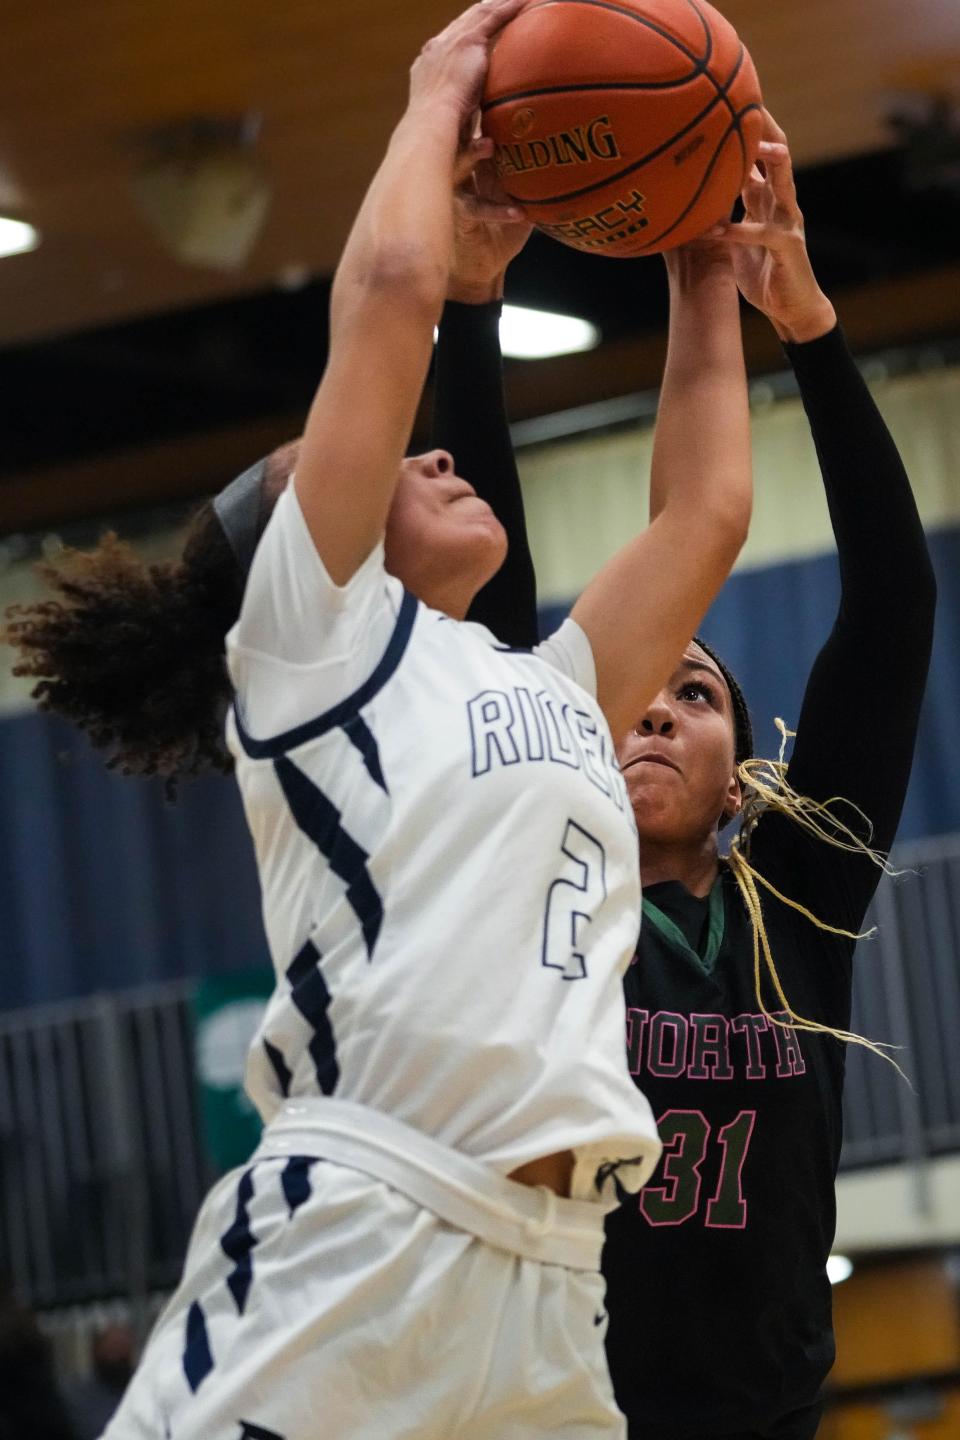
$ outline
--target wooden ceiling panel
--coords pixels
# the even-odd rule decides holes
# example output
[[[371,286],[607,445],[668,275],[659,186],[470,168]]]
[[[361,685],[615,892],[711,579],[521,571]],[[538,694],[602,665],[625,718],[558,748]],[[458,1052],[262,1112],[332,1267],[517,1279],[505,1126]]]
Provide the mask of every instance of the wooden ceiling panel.
[[[355,0],[347,7],[323,0],[104,0],[50,0],[43,6],[17,7],[5,16],[1,73],[4,117],[0,130],[0,205],[39,226],[44,240],[37,252],[0,262],[0,345],[263,289],[291,266],[326,275],[333,268],[356,205],[403,103],[408,68],[423,40],[456,12],[445,0]],[[769,103],[790,133],[798,163],[805,165],[878,147],[888,139],[883,120],[890,92],[909,84],[959,89],[960,5],[951,0],[809,0],[793,5],[765,0],[728,0],[724,8],[753,51]],[[274,186],[270,218],[249,262],[237,273],[189,267],[166,256],[135,208],[128,186],[150,131],[197,116],[237,117],[249,111],[263,116],[258,154]]]
[[[802,4],[771,4],[766,0],[731,0],[721,6],[753,52],[768,102],[790,135],[798,164],[812,164],[868,151],[891,142],[886,117],[893,93],[919,83],[926,89],[960,90],[957,56],[960,45],[960,5],[950,0],[808,0]]]

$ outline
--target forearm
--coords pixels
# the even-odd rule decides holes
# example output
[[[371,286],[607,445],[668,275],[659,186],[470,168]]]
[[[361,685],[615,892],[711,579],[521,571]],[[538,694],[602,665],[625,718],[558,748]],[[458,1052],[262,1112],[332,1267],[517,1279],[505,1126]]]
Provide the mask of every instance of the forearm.
[[[358,296],[371,294],[376,303],[423,305],[439,314],[445,296],[453,245],[453,172],[458,140],[456,110],[439,106],[409,108],[394,131],[384,158],[368,190],[352,228],[335,275],[331,299],[331,345],[335,343],[338,323],[351,314]]]
[[[892,843],[907,787],[932,642],[936,586],[923,531],[908,479],[897,449],[839,330],[811,344],[787,347],[815,438],[838,552],[843,590],[836,624],[814,663],[799,719],[788,779],[797,789],[818,799],[840,794],[855,802],[874,825],[873,842],[884,850]],[[853,867],[868,898],[873,877],[861,867]]]
[[[706,530],[709,544],[711,527],[730,525],[736,531],[745,531],[749,520],[751,497],[750,426],[737,287],[731,270],[725,261],[705,265],[701,257],[678,252],[669,268],[671,305],[668,350],[655,430],[650,481],[650,519],[655,521],[668,507],[673,515],[683,515],[696,530]]]
[[[729,572],[746,535],[751,503],[750,433],[736,286],[728,267],[697,259],[695,267],[686,256],[672,259],[670,344],[655,445],[654,516],[648,530],[615,556],[581,596],[572,614],[590,637],[597,665],[598,697],[616,736],[632,725],[665,682]]]
[[[411,108],[398,126],[350,233],[332,289],[329,360],[305,427],[295,483],[308,528],[333,580],[342,585],[349,579],[383,534],[430,360],[434,329],[443,300],[452,245],[452,174],[457,142],[456,116],[439,105],[431,112]],[[351,419],[361,395],[363,418]]]
[[[485,304],[448,302],[442,314],[435,360],[433,444],[451,451],[457,471],[489,504],[506,530],[509,545],[507,557],[498,574],[478,593],[467,616],[487,626],[503,642],[526,649],[537,643],[536,582],[528,541],[521,489],[510,437],[504,394],[498,327],[501,307],[497,300]]]
[[[915,608],[921,615],[933,607],[933,577],[925,538],[908,477],[895,443],[851,355],[841,330],[836,328],[824,337],[803,345],[787,344],[786,353],[795,372],[817,452],[837,547],[843,591],[842,612],[852,622],[858,615],[871,630],[880,623],[913,626]]]

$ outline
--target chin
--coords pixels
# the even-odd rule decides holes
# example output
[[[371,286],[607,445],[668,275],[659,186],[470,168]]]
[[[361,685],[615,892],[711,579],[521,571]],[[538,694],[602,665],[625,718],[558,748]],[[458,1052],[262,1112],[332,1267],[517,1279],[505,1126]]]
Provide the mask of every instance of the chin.
[[[631,804],[640,839],[648,838],[652,840],[668,837],[671,830],[671,819],[675,819],[666,808],[650,802],[649,796],[640,801],[639,797],[630,796]]]
[[[506,559],[508,548],[506,535],[500,522],[490,512],[488,520],[479,518],[474,530],[469,548],[464,555],[464,568],[473,570],[481,576],[478,582],[478,589],[484,585],[497,574]]]
[[[634,811],[635,819],[637,824],[638,838],[641,849],[645,845],[668,844],[675,843],[677,838],[674,828],[665,821],[659,824],[648,816],[638,816]]]
[[[675,844],[690,837],[691,820],[689,815],[685,815],[678,809],[675,799],[671,800],[666,797],[658,797],[649,793],[645,795],[629,795],[635,820],[640,844]]]

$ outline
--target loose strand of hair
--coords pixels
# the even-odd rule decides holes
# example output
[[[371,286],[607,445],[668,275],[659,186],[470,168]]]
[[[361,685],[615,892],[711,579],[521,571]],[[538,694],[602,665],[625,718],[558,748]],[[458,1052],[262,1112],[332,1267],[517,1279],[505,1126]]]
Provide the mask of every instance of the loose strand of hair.
[[[760,886],[823,932],[854,941],[872,937],[877,929],[856,933],[824,922],[805,906],[784,895],[753,866],[749,858],[750,840],[760,818],[768,810],[778,811],[819,840],[845,852],[862,854],[889,876],[902,874],[891,865],[887,856],[870,846],[874,830],[867,816],[854,803],[841,796],[818,802],[796,792],[786,779],[785,747],[794,734],[778,716],[775,722],[782,738],[778,760],[751,757],[738,765],[738,776],[751,793],[743,809],[743,823],[739,834],[731,841],[728,862],[750,918],[753,939],[754,987],[759,1007],[767,1022],[785,1029],[830,1035],[842,1043],[861,1045],[889,1063],[910,1086],[909,1078],[888,1051],[902,1048],[887,1042],[875,1042],[856,1033],[832,1027],[799,1015],[789,1003],[776,967],[763,914]],[[869,838],[866,842],[830,808],[838,803],[848,805],[864,823]],[[762,962],[765,967],[786,1020],[770,1012],[763,997]]]

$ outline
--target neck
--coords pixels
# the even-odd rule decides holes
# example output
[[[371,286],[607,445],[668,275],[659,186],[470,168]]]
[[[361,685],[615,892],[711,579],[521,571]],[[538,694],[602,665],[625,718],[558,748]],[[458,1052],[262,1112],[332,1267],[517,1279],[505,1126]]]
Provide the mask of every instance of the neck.
[[[698,841],[665,842],[640,839],[640,864],[643,887],[666,881],[676,881],[684,885],[690,893],[701,898],[709,894],[719,872],[719,860],[715,831]]]
[[[437,593],[425,602],[433,609],[437,610],[455,620],[461,621],[465,619],[473,596],[465,597],[461,590],[453,589],[448,593]]]
[[[464,620],[475,596],[480,587],[473,585],[465,586],[462,579],[456,578],[451,582],[444,584],[433,583],[408,586],[421,602],[455,620]]]

